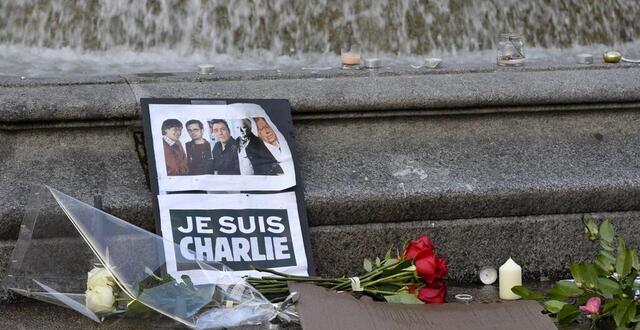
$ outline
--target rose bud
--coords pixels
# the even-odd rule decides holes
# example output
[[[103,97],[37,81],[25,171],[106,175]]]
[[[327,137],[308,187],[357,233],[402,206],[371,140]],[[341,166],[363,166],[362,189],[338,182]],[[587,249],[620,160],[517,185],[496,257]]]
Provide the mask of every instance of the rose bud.
[[[447,287],[446,283],[442,282],[437,282],[421,287],[418,291],[418,298],[422,301],[427,304],[436,303],[444,303],[445,301],[447,291]]]
[[[580,311],[581,311],[589,316],[594,314],[598,314],[601,304],[601,299],[598,297],[593,297],[589,298],[585,305],[579,307]]]
[[[435,247],[433,243],[429,237],[423,234],[424,235],[419,236],[418,239],[410,241],[404,252],[404,260],[413,260],[420,253],[424,252],[432,254]]]

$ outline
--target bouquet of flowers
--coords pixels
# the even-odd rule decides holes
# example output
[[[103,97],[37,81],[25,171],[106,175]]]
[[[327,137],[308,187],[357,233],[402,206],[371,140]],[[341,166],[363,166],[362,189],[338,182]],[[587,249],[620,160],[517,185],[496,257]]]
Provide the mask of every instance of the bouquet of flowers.
[[[586,219],[584,233],[589,240],[599,243],[600,250],[592,262],[581,263],[573,262],[568,266],[574,279],[559,281],[545,293],[532,291],[523,286],[514,287],[512,291],[525,299],[534,300],[542,302],[548,314],[552,317],[561,325],[565,325],[582,320],[588,320],[593,328],[640,329],[640,297],[638,275],[640,271],[640,263],[637,252],[627,247],[623,238],[616,235],[610,221],[605,219],[599,225],[595,219]]]
[[[443,280],[447,277],[448,271],[446,260],[435,253],[435,245],[427,235],[421,235],[417,239],[409,241],[401,255],[392,257],[390,248],[383,259],[378,258],[374,260],[364,259],[364,268],[367,273],[358,277],[323,278],[318,277],[293,276],[266,269],[256,269],[262,272],[271,273],[276,276],[259,278],[251,277],[246,281],[251,284],[260,292],[274,302],[283,300],[289,294],[287,282],[306,282],[334,290],[351,292],[356,295],[367,295],[374,299],[397,303],[413,304],[418,303],[444,303],[447,291],[447,284]]]
[[[297,315],[291,306],[296,297],[295,293],[288,294],[287,281],[311,282],[324,287],[397,303],[441,303],[445,301],[447,268],[446,260],[436,254],[433,242],[425,235],[409,242],[402,253],[395,257],[388,251],[384,259],[365,259],[364,266],[367,273],[359,277],[326,278],[293,276],[266,269],[257,269],[276,276],[257,278],[241,278],[221,263],[197,261],[198,283],[186,275],[176,278],[166,271],[165,250],[180,247],[152,233],[88,205],[51,188],[40,187],[33,195],[27,210],[3,286],[23,295],[72,309],[99,323],[111,320],[116,316],[150,317],[164,315],[190,328],[203,329],[258,324],[279,320],[283,322],[297,321]]]
[[[219,263],[197,263],[204,276],[208,276],[200,283],[193,283],[188,275],[177,279],[165,272],[165,249],[167,245],[163,238],[92,207],[51,188],[42,188],[34,193],[28,208],[3,286],[20,294],[72,309],[97,322],[103,322],[118,315],[144,317],[163,315],[191,328],[203,329],[265,323],[280,316],[281,311],[241,278]]]

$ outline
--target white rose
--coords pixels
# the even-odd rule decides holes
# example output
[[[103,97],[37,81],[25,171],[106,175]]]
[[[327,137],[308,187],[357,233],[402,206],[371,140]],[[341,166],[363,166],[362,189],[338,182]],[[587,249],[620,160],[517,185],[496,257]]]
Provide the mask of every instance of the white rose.
[[[114,280],[110,273],[107,269],[99,267],[95,267],[89,272],[87,276],[87,290],[91,290],[97,287],[109,286],[113,287],[115,284]]]
[[[85,291],[86,297],[86,305],[89,309],[95,313],[105,313],[113,311],[113,306],[115,302],[115,298],[113,294],[113,289],[109,286],[99,286],[89,290]]]

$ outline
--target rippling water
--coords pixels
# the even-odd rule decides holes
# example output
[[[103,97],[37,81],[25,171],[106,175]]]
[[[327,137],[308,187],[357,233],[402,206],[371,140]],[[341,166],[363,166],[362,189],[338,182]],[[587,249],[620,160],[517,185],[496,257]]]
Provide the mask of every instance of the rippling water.
[[[340,2],[324,0],[294,1],[274,0],[270,1],[226,0],[207,1],[163,0],[132,1],[128,0],[48,0],[2,0],[0,6],[0,74],[19,75],[95,74],[170,71],[193,71],[198,63],[212,63],[226,69],[245,69],[317,66],[322,67],[337,65],[339,49],[345,44],[360,43],[366,52],[388,59],[388,63],[403,65],[419,61],[426,56],[446,57],[449,61],[469,63],[492,60],[496,34],[505,31],[521,32],[525,37],[530,55],[537,58],[568,56],[580,50],[594,52],[613,47],[636,53],[640,34],[640,4],[635,0],[550,0],[538,1],[490,0],[484,1],[438,0],[423,1],[391,0],[370,1],[350,0]]]

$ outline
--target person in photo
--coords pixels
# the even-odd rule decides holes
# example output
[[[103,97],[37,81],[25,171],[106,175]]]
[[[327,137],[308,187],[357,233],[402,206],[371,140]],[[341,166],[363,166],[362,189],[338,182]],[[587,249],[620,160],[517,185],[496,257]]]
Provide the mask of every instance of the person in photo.
[[[187,121],[185,125],[188,133],[192,140],[185,144],[188,163],[189,175],[195,175],[214,174],[213,166],[212,151],[210,143],[203,138],[203,122],[193,119],[188,121]]]
[[[231,136],[228,124],[224,119],[214,119],[209,122],[210,129],[217,141],[214,145],[212,152],[213,162],[213,169],[215,174],[224,175],[239,175],[241,174],[239,166],[238,153],[238,145],[236,140]]]
[[[285,174],[273,155],[269,151],[261,139],[254,135],[251,129],[252,125],[250,119],[246,118],[240,121],[238,128],[240,132],[240,135],[238,139],[240,168],[243,175],[253,174],[258,175],[280,175]]]
[[[286,157],[284,149],[281,145],[275,132],[263,117],[254,118],[260,139],[262,140],[264,144],[271,153],[276,159],[280,164]]]
[[[176,119],[168,119],[163,122],[161,128],[162,132],[164,155],[167,174],[169,176],[188,175],[188,168],[187,157],[179,139],[182,133],[183,127],[182,123]]]

